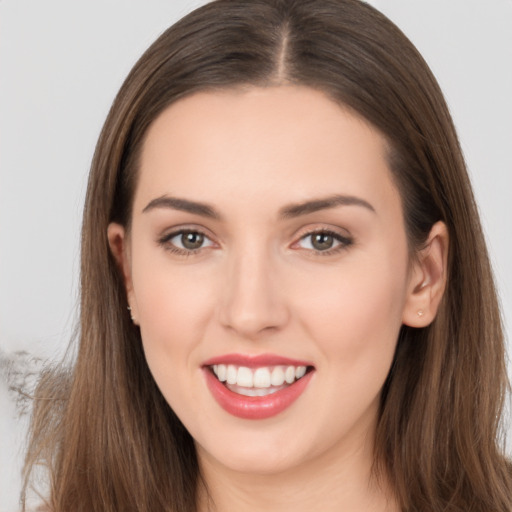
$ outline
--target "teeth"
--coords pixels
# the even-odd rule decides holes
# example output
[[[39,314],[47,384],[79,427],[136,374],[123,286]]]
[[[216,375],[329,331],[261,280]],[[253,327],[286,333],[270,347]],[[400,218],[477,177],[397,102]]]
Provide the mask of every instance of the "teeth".
[[[282,388],[248,388],[235,386],[231,390],[239,394],[246,396],[266,396],[274,393]]]
[[[232,365],[228,365],[227,368],[226,380],[228,384],[236,384],[237,380],[237,375],[238,373],[236,368]]]
[[[268,368],[258,368],[254,373],[254,384],[253,384],[255,388],[266,388],[270,387],[271,382],[270,373]]]
[[[268,388],[275,387],[279,387],[285,384],[291,384],[296,380],[302,378],[306,373],[306,366],[286,366],[262,367],[253,369],[241,366],[219,364],[213,366],[212,369],[220,382],[225,382],[229,385],[244,388],[245,391],[239,393],[249,396],[264,396],[257,390],[265,390],[262,394],[268,394]],[[254,390],[249,392],[250,388]]]
[[[286,368],[285,375],[285,379],[288,384],[290,384],[294,382],[295,380],[295,368],[292,366],[290,366]]]
[[[249,368],[245,367],[239,367],[238,370],[236,385],[244,387],[249,387],[247,388],[253,387],[253,374],[251,370]]]
[[[285,375],[284,370],[280,367],[275,367],[272,372],[271,378],[271,382],[272,386],[280,386],[284,384],[285,379]]]
[[[306,371],[306,367],[304,366],[299,366],[301,367],[297,367],[295,371],[295,378],[298,379],[299,379],[305,375]],[[220,377],[219,378],[220,380]]]
[[[214,366],[214,371],[216,374],[220,382],[225,382],[227,378],[227,370],[226,365],[222,364],[218,364],[220,365],[217,365],[217,369],[216,371]]]

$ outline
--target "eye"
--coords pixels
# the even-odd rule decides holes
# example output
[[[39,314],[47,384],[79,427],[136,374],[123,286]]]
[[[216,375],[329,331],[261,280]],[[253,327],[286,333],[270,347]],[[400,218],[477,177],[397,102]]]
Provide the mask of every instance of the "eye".
[[[180,254],[188,254],[198,252],[202,249],[214,245],[212,241],[202,232],[194,230],[182,230],[168,234],[161,239],[160,238],[159,243],[172,252]]]
[[[341,235],[332,231],[326,230],[319,230],[307,234],[300,239],[297,244],[300,248],[314,251],[318,253],[331,254],[340,250],[344,249],[353,243],[352,239]]]

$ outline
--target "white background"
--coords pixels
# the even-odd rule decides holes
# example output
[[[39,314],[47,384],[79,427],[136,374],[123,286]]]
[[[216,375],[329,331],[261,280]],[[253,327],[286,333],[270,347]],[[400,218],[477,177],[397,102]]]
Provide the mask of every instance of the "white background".
[[[0,0],[0,350],[8,354],[22,349],[44,358],[61,355],[71,335],[77,298],[80,217],[88,169],[99,132],[113,98],[128,71],[147,46],[169,25],[203,1],[177,0],[92,0],[77,3],[66,0]],[[471,174],[495,270],[509,339],[512,328],[512,151],[512,0],[376,0],[370,2],[387,14],[419,48],[437,76],[452,111]],[[16,511],[22,446],[26,419],[18,419],[4,385],[0,385],[0,512]]]

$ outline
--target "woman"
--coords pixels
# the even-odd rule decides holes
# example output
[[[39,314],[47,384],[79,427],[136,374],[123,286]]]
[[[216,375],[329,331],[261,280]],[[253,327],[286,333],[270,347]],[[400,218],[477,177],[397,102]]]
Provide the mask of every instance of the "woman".
[[[421,57],[399,30],[375,10],[359,1],[219,0],[192,12],[160,37],[134,67],[117,96],[99,140],[90,175],[83,222],[80,343],[73,369],[47,375],[40,383],[27,462],[27,480],[36,462],[47,465],[50,478],[48,510],[372,510],[511,510],[510,468],[496,443],[506,382],[502,329],[486,249],[458,141],[439,87]]]

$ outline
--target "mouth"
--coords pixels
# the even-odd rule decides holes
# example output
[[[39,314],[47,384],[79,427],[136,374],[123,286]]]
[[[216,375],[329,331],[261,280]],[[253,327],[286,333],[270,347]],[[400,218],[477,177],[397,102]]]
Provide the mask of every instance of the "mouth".
[[[244,366],[238,366],[231,364],[216,364],[208,367],[215,377],[231,391],[244,396],[255,397],[255,396],[262,397],[275,393],[293,384],[304,376],[313,369],[311,366],[295,366],[291,365],[285,366],[280,365],[252,368]]]
[[[217,402],[224,410],[233,415],[245,419],[265,419],[276,415],[282,412],[294,403],[304,392],[314,373],[315,367],[306,363],[277,357],[261,356],[251,357],[235,355],[230,355],[207,362],[202,366],[209,390]]]

